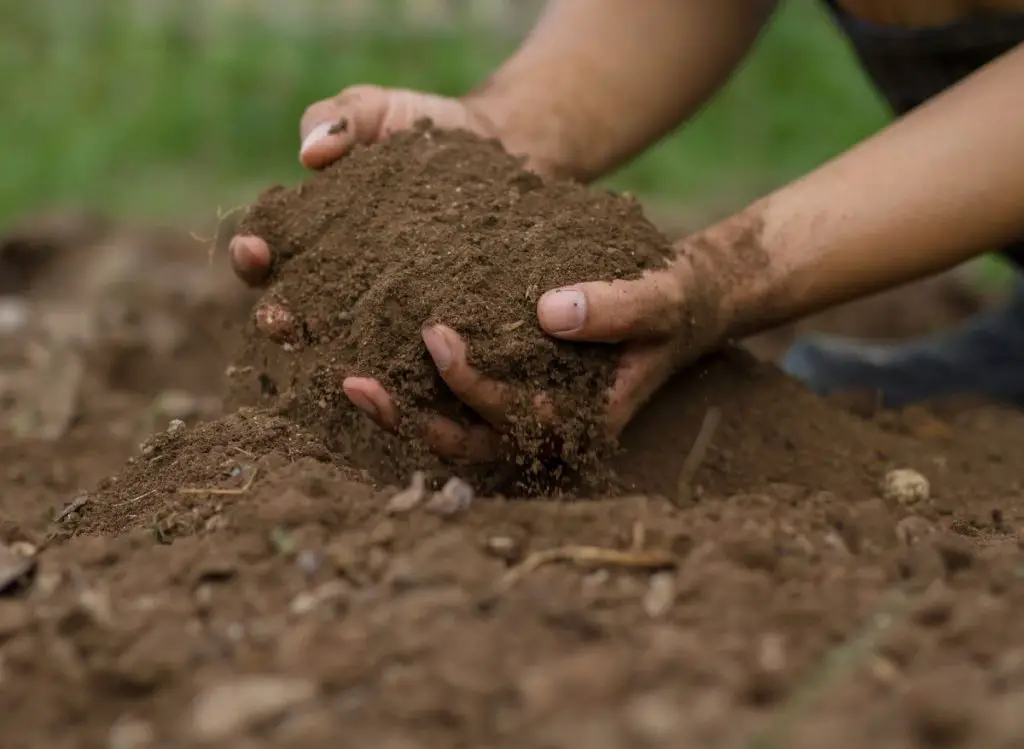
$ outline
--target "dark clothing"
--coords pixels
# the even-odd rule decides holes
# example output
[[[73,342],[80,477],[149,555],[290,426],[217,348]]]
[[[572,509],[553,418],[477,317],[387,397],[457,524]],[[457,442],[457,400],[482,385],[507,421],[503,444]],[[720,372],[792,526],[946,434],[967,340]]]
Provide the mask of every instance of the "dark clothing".
[[[797,342],[780,363],[783,369],[821,395],[848,389],[876,391],[886,406],[895,407],[948,395],[973,394],[1024,406],[1024,276],[1019,276],[1010,302],[1003,307],[982,313],[952,329],[920,340],[896,345],[874,345],[827,337],[812,337]],[[937,28],[909,29],[885,27],[856,19],[837,6],[833,0],[826,0],[836,21],[851,42],[866,71],[897,115],[903,114],[945,90],[1024,41],[1024,13],[992,15]],[[1024,239],[1002,250],[1020,269],[1024,269]]]
[[[955,84],[981,67],[1024,42],[1024,13],[1003,13],[979,17],[944,26],[915,29],[882,26],[853,17],[837,5],[835,0],[825,0],[839,27],[851,43],[863,67],[896,115],[902,115]],[[1005,255],[1024,269],[1024,239],[1003,250]]]

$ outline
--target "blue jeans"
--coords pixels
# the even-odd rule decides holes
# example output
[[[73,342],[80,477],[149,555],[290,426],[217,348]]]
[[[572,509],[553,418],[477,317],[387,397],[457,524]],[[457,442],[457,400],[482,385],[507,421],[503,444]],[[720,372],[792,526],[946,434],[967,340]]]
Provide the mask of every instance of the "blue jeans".
[[[899,344],[873,344],[828,337],[811,337],[796,341],[780,362],[782,369],[821,395],[847,390],[866,390],[878,393],[884,406],[897,408],[908,404],[946,396],[970,394],[984,396],[997,401],[1024,406],[1024,280],[1018,280],[1009,303],[998,309],[983,312],[952,329],[920,340]]]

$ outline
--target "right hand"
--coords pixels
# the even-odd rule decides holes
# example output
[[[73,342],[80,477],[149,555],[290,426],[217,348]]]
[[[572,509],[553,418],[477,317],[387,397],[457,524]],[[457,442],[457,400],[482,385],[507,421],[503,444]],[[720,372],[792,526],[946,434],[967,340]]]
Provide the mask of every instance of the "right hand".
[[[369,85],[358,85],[347,88],[334,97],[314,103],[303,114],[300,129],[302,141],[299,158],[303,165],[311,169],[321,169],[343,157],[355,144],[369,145],[384,139],[393,132],[409,129],[420,119],[430,118],[435,126],[444,129],[465,129],[487,138],[498,138],[494,125],[469,102],[407,90],[385,88]],[[260,286],[265,282],[271,262],[270,248],[263,239],[248,234],[233,237],[230,244],[231,263],[236,274],[249,286]],[[342,119],[347,123],[345,128],[336,127]]]

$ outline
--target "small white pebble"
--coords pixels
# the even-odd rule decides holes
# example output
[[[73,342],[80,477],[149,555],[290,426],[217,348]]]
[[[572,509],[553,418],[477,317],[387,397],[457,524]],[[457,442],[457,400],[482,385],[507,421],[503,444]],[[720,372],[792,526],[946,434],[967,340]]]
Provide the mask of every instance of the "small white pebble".
[[[656,618],[662,616],[670,610],[675,601],[676,591],[675,576],[671,573],[657,573],[650,579],[649,586],[643,598],[642,604],[645,612],[649,617]]]
[[[429,512],[445,516],[450,516],[463,512],[469,508],[475,497],[475,493],[472,487],[465,481],[457,477],[451,477],[440,491],[433,494],[425,508]]]
[[[187,428],[185,422],[180,419],[174,419],[169,422],[167,430],[166,430],[168,434],[174,434]]]
[[[886,499],[897,501],[902,504],[908,505],[927,500],[930,496],[930,485],[927,479],[917,471],[910,469],[895,469],[886,474],[883,482],[882,491]]]
[[[386,508],[387,514],[400,514],[410,512],[422,503],[426,496],[426,476],[422,471],[418,471],[412,476],[409,487],[395,494],[389,501]]]
[[[155,738],[152,726],[147,722],[128,716],[122,716],[111,726],[108,736],[108,749],[146,749],[153,745]]]
[[[28,322],[29,318],[29,311],[27,305],[22,299],[15,297],[5,297],[0,299],[0,332],[7,334],[12,334],[24,328]]]
[[[237,678],[211,687],[196,697],[192,710],[192,736],[202,743],[222,745],[234,736],[247,730],[253,726],[284,714],[296,707],[315,698],[318,687],[312,682],[302,678],[265,676],[248,676]]]

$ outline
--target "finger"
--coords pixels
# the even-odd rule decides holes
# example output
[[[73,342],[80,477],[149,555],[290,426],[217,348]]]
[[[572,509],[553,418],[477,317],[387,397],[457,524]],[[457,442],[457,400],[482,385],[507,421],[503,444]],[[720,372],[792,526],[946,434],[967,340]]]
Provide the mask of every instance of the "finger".
[[[381,384],[374,379],[359,377],[349,377],[344,380],[342,385],[344,393],[353,404],[367,415],[379,426],[388,431],[393,432],[397,430],[399,422],[399,413],[392,400]]]
[[[465,461],[472,463],[481,463],[494,461],[500,455],[501,437],[493,428],[483,425],[464,427],[445,417],[435,416],[427,421],[424,428],[424,440],[429,449],[435,454],[450,460]]]
[[[303,115],[300,126],[302,145],[300,149],[300,161],[309,169],[320,169],[341,158],[356,144],[369,144],[379,139],[383,124],[388,108],[389,95],[387,90],[376,86],[354,86],[346,89],[337,96],[311,105]]]
[[[674,370],[672,355],[664,346],[652,345],[647,347],[634,348],[626,352],[621,358],[614,383],[608,395],[607,406],[607,427],[611,437],[617,437],[636,414],[668,379]]]
[[[541,326],[549,335],[568,340],[616,343],[628,340],[656,339],[670,335],[677,330],[683,319],[683,295],[681,285],[675,273],[671,269],[651,273],[636,281],[590,282],[548,291],[538,301],[537,314]]]
[[[423,340],[443,380],[457,397],[492,426],[501,428],[507,425],[509,408],[516,404],[514,391],[506,384],[490,379],[468,364],[466,344],[454,330],[442,325],[436,325],[422,330]],[[549,401],[541,395],[533,400],[538,417],[543,420],[550,420],[552,412]]]
[[[264,335],[276,343],[282,344],[295,341],[297,331],[297,323],[292,313],[280,304],[269,302],[263,302],[256,307],[254,314],[256,328]]]
[[[254,287],[261,285],[267,280],[271,259],[270,249],[266,242],[258,237],[250,235],[238,235],[233,238],[229,245],[229,251],[232,267],[236,275],[248,285]]]
[[[501,441],[500,436],[489,427],[477,425],[466,428],[445,417],[433,416],[426,419],[422,429],[424,442],[431,451],[440,456],[452,460],[464,460],[472,462],[484,462],[493,460],[497,456]],[[399,414],[390,397],[378,382],[369,378],[350,377],[344,380],[343,389],[349,400],[382,428],[392,433],[398,430]]]

